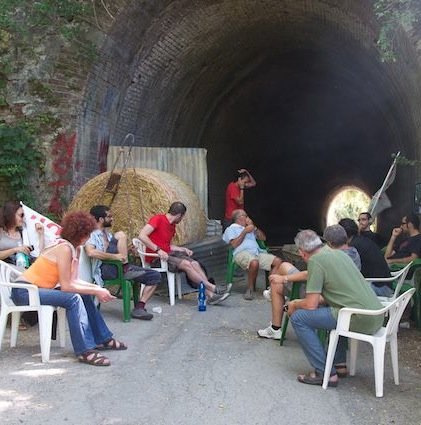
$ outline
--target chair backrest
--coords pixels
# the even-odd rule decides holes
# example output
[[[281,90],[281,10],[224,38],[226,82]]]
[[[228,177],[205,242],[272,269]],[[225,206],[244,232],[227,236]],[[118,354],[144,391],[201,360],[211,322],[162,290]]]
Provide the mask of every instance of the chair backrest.
[[[401,295],[392,302],[386,309],[389,315],[389,318],[386,327],[386,332],[387,336],[391,335],[397,332],[400,320],[408,303],[415,292],[415,288],[412,288]]]
[[[394,293],[392,297],[392,300],[394,300],[398,297],[403,284],[408,273],[413,263],[412,260],[411,262],[407,264],[404,268],[394,275],[394,277],[398,279],[398,280]]]
[[[142,266],[143,267],[148,267],[149,265],[145,258],[146,256],[146,248],[145,246],[140,239],[136,238],[133,238],[132,241],[133,245],[135,248],[141,260]]]
[[[11,298],[11,287],[1,284],[1,282],[9,283],[15,280],[15,278],[22,274],[21,272],[5,262],[0,260],[0,293],[1,303],[10,307],[15,305]]]

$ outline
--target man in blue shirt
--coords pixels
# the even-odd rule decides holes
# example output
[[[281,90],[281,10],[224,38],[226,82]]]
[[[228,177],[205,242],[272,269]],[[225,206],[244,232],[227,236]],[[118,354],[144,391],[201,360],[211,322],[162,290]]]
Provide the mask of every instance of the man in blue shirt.
[[[260,248],[255,237],[263,236],[262,232],[256,227],[248,217],[247,213],[243,209],[234,210],[232,215],[233,223],[225,231],[223,235],[223,240],[232,246],[234,262],[244,270],[248,270],[248,287],[243,299],[250,300],[254,298],[254,291],[259,268],[269,271],[275,270],[283,262],[280,258],[268,253]]]

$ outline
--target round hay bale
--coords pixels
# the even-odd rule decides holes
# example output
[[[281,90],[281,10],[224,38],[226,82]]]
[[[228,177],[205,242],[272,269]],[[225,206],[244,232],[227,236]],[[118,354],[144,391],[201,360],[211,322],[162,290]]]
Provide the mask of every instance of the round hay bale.
[[[176,227],[177,231],[173,242],[180,245],[198,241],[204,238],[206,234],[206,217],[197,197],[190,186],[174,174],[152,169],[134,168],[125,170],[121,175],[121,170],[114,170],[113,175],[109,172],[102,173],[87,182],[78,192],[69,207],[69,211],[80,210],[89,211],[92,206],[100,204],[110,206],[114,217],[113,231],[123,230],[130,238],[137,237],[140,229],[144,226],[153,215],[160,213],[166,213],[171,203],[175,201],[181,201],[186,205],[187,209],[186,215]],[[113,200],[113,191],[116,192]]]

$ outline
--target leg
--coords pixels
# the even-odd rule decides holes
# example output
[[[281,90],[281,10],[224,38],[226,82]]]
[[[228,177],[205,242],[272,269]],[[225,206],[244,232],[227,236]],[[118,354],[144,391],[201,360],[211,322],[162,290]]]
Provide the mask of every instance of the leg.
[[[256,259],[252,259],[254,260],[251,260],[248,266],[248,273],[247,277],[248,285],[248,289],[244,297],[245,299],[249,300],[253,299],[253,293],[256,283],[256,281],[259,269],[259,261]]]
[[[271,284],[271,292],[272,314],[272,325],[280,327],[282,323],[283,313],[283,308],[285,301],[284,292],[284,288],[283,284]]]
[[[308,310],[300,309],[294,312],[290,319],[297,336],[299,342],[308,360],[315,370],[318,375],[323,376],[326,360],[326,352],[317,335],[316,329],[336,329],[336,320],[333,316],[329,307],[322,307],[315,310]],[[345,344],[339,345],[337,351],[342,351],[335,359],[339,364],[345,355]],[[330,376],[336,376],[336,371],[333,367]]]

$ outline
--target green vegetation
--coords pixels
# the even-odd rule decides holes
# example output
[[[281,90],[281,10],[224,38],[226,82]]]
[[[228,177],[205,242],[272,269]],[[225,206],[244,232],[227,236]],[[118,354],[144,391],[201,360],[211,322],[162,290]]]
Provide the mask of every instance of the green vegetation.
[[[377,43],[379,49],[381,54],[382,61],[387,62],[396,62],[396,39],[397,31],[401,25],[404,28],[410,28],[421,24],[421,0],[376,0],[374,3],[374,13],[381,26]]]
[[[36,201],[34,197],[33,183],[42,171],[44,162],[44,157],[33,136],[22,126],[11,127],[0,124],[0,176],[6,177],[10,184],[11,189],[14,193],[16,199],[21,200],[30,205],[34,205]]]

